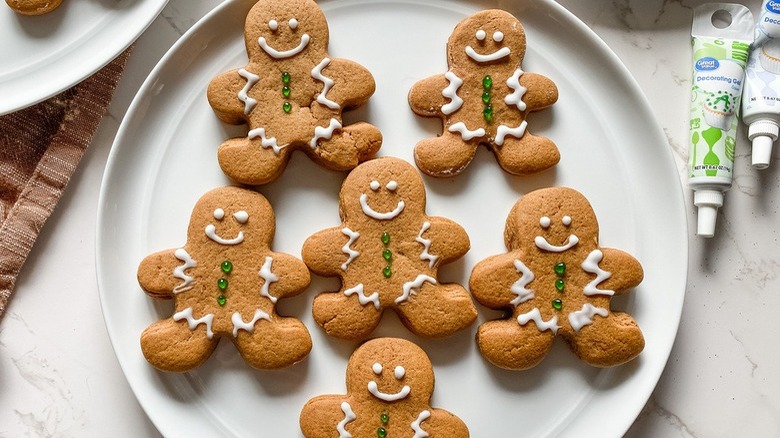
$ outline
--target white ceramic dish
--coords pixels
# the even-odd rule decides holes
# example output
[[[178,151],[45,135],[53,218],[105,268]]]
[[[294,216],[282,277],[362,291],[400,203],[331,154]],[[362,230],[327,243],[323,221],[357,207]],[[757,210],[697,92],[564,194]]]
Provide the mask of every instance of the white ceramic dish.
[[[71,87],[100,69],[122,52],[150,25],[166,4],[168,0],[65,0],[56,10],[48,14],[30,17],[17,14],[4,4],[0,4],[0,78],[0,116],[37,103]]]
[[[367,106],[349,115],[348,120],[369,120],[384,132],[383,154],[411,160],[414,143],[439,131],[439,121],[420,119],[409,110],[405,95],[415,80],[446,71],[445,42],[457,21],[477,10],[497,6],[511,11],[525,23],[529,46],[523,69],[552,77],[560,88],[560,101],[551,109],[530,116],[530,130],[556,140],[563,155],[557,169],[532,177],[512,177],[501,171],[491,153],[483,149],[463,176],[441,180],[426,178],[429,214],[450,217],[463,225],[471,236],[472,248],[464,259],[442,269],[442,279],[466,283],[472,265],[490,255],[504,252],[503,231],[507,211],[522,194],[541,187],[561,184],[579,189],[590,199],[602,224],[601,244],[629,251],[643,263],[647,278],[628,298],[613,299],[613,305],[631,311],[643,329],[648,344],[638,359],[622,367],[603,370],[584,365],[559,341],[541,365],[527,372],[508,372],[489,365],[478,355],[473,336],[477,327],[446,340],[425,341],[412,337],[389,312],[375,334],[401,336],[416,341],[430,354],[437,377],[433,405],[450,410],[465,420],[474,436],[620,436],[629,427],[651,393],[666,363],[678,326],[686,281],[687,236],[681,187],[667,143],[636,84],[614,54],[586,26],[551,0],[517,3],[489,1],[324,0],[320,3],[331,25],[330,55],[358,61],[374,73],[378,89]],[[256,371],[245,365],[230,342],[222,342],[212,358],[196,371],[180,375],[159,373],[145,362],[139,347],[139,334],[151,322],[170,315],[170,303],[156,303],[142,292],[134,279],[138,262],[148,253],[184,244],[190,210],[201,194],[214,187],[229,184],[216,163],[216,149],[225,138],[246,134],[246,127],[226,127],[217,120],[205,99],[205,89],[213,76],[245,64],[243,22],[252,0],[232,0],[220,6],[191,29],[161,61],[139,92],[124,120],[111,153],[101,193],[97,235],[97,273],[105,321],[120,364],[142,406],[165,436],[299,436],[298,413],[309,397],[325,393],[343,393],[345,364],[356,344],[327,338],[310,317],[311,300],[317,292],[336,285],[333,280],[316,279],[306,295],[280,302],[281,313],[301,317],[312,332],[314,347],[309,359],[282,371]],[[337,195],[343,175],[323,170],[298,153],[279,181],[259,189],[274,205],[278,223],[274,249],[298,255],[305,237],[338,223]],[[480,308],[480,322],[496,317],[497,313]]]

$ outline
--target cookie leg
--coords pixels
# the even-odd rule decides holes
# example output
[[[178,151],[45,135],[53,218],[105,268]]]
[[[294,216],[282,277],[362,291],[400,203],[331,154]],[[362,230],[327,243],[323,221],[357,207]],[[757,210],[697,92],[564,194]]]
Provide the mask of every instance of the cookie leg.
[[[314,318],[327,334],[341,339],[362,339],[369,335],[376,327],[381,319],[382,311],[376,309],[372,303],[361,305],[356,295],[348,296],[340,292],[326,292],[320,294],[314,299],[312,311]]]
[[[308,150],[313,159],[322,165],[330,169],[340,171],[351,170],[361,162],[373,157],[382,145],[382,133],[374,126],[364,122],[359,122],[354,124],[335,130],[330,138],[318,138],[317,147]]]
[[[496,145],[492,145],[492,149],[500,166],[509,173],[517,175],[530,174],[542,171],[556,165],[560,160],[560,154],[555,144],[550,140],[546,138],[525,133],[520,139],[508,135],[501,146]]]
[[[555,335],[550,331],[541,331],[533,324],[520,325],[515,319],[486,322],[479,327],[476,339],[481,354],[490,362],[499,367],[514,370],[522,370],[531,368],[538,364],[544,358],[552,344]]]
[[[255,185],[263,184],[273,181],[279,177],[285,168],[289,159],[291,150],[283,147],[276,152],[272,146],[263,147],[261,139],[235,138],[225,142],[218,150],[218,161],[224,173],[233,180],[240,183]]]
[[[434,285],[430,283],[424,283],[419,292],[408,300],[398,305],[396,310],[405,326],[415,334],[425,337],[441,337],[448,336],[471,325],[476,320],[477,312],[468,293],[462,286],[455,284]]]
[[[417,143],[414,152],[414,156],[417,166],[422,172],[435,177],[446,177],[458,175],[467,167],[474,158],[478,144],[465,142],[459,134],[446,131],[440,136],[426,139]]]
[[[180,372],[185,372],[205,362],[212,353],[218,342],[218,338],[208,339],[205,325],[199,325],[191,331],[185,321],[174,321],[172,318],[158,321],[149,326],[141,335],[141,345],[142,351],[148,362],[156,368],[163,371]]]
[[[636,357],[644,349],[644,338],[636,322],[630,315],[620,312],[613,312],[607,317],[594,317],[593,323],[584,327],[571,338],[567,339],[576,355],[589,364],[598,367],[608,367],[622,364]]]
[[[243,358],[252,366],[259,369],[278,369],[295,363],[305,358],[311,350],[312,344],[310,334],[302,322],[295,318],[286,318],[277,316],[271,322],[263,319],[255,323],[253,331],[239,330],[233,341]]]

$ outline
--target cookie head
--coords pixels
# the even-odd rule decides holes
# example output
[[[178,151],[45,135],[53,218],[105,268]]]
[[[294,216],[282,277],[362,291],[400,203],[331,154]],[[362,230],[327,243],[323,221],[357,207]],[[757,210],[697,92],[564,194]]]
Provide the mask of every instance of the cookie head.
[[[432,365],[423,351],[417,346],[406,340],[390,338],[382,338],[369,341],[362,345],[350,358],[347,371],[347,386],[348,392],[362,398],[372,399],[378,402],[398,402],[408,400],[428,401],[433,390],[433,383],[434,377]]]
[[[417,172],[411,165],[400,159],[386,157],[369,161],[359,166],[349,174],[342,187],[341,196],[344,211],[367,220],[378,221],[402,220],[406,217],[424,213],[425,201],[425,189],[421,178]]]
[[[480,12],[465,19],[457,25],[448,42],[448,59],[451,66],[463,67],[468,65],[487,66],[492,66],[504,64],[516,68],[521,62],[525,54],[526,42],[523,27],[515,17],[507,12],[493,9]]]
[[[311,0],[260,0],[250,11],[247,17],[245,34],[247,51],[251,60],[276,60],[293,59],[300,56],[306,57],[310,53],[314,53],[321,57],[325,53],[328,43],[328,26],[324,15],[318,6]]]
[[[189,231],[190,239],[195,238],[223,248],[255,248],[268,245],[274,233],[274,216],[270,205],[266,199],[258,193],[233,187],[224,187],[210,191],[200,199],[193,210],[190,222]]]
[[[512,248],[517,248],[522,245],[531,245],[537,249],[547,253],[561,253],[577,247],[582,244],[592,246],[596,244],[598,239],[598,223],[591,205],[583,195],[576,191],[565,187],[536,190],[521,198],[513,208],[506,228],[507,245]]]

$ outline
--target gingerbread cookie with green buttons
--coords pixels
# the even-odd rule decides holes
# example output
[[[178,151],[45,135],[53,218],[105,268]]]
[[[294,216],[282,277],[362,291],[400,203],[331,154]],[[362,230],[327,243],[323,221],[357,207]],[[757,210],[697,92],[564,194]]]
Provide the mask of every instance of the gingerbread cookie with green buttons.
[[[560,335],[569,345],[576,355],[589,364],[598,367],[607,367],[622,364],[636,357],[644,349],[644,338],[636,322],[629,314],[611,310],[610,301],[613,296],[621,294],[643,281],[643,268],[634,257],[623,251],[598,246],[599,226],[591,205],[582,194],[570,188],[559,187],[538,190],[523,196],[513,207],[508,218],[504,235],[508,253],[490,257],[475,266],[470,277],[470,290],[476,300],[489,308],[509,310],[511,317],[484,323],[478,328],[477,343],[481,354],[491,363],[506,369],[529,369],[543,360],[556,335]]]
[[[173,316],[152,323],[141,335],[141,347],[144,355],[151,365],[163,371],[185,372],[206,361],[222,338],[230,339],[250,366],[262,369],[281,368],[302,360],[309,352],[312,344],[308,330],[297,318],[279,316],[276,311],[277,300],[298,294],[310,284],[310,274],[303,262],[292,256],[271,251],[270,245],[275,229],[274,213],[268,201],[257,192],[237,187],[224,187],[210,191],[201,197],[192,212],[186,245],[155,253],[143,259],[138,269],[138,281],[145,292],[154,298],[174,300]]]
[[[321,9],[311,0],[260,0],[248,13],[245,30],[245,41],[249,62],[246,66],[225,73],[212,80],[208,88],[208,100],[218,117],[228,124],[248,124],[249,131],[245,137],[230,139],[218,149],[219,164],[226,175],[237,182],[248,184],[265,184],[278,178],[285,168],[294,150],[301,150],[317,163],[331,170],[347,171],[373,156],[381,146],[382,136],[377,128],[365,122],[344,124],[342,112],[365,104],[375,90],[375,82],[368,70],[354,61],[330,57],[327,52],[329,37],[328,23]]]
[[[558,149],[550,139],[528,133],[528,113],[549,107],[558,100],[558,90],[554,83],[543,75],[522,71],[521,66],[526,50],[526,38],[522,25],[514,16],[502,10],[495,9],[479,12],[461,21],[455,28],[447,43],[447,58],[449,69],[445,74],[436,75],[417,82],[409,92],[408,101],[413,111],[420,116],[442,118],[444,132],[436,137],[423,140],[416,145],[414,153],[416,164],[421,171],[435,177],[446,177],[460,174],[471,162],[479,146],[484,145],[491,149],[501,167],[509,173],[519,175],[534,173],[550,168],[559,162],[560,156]]]
[[[441,284],[437,278],[438,268],[463,256],[470,248],[469,237],[460,225],[446,218],[427,216],[425,189],[422,179],[412,165],[398,158],[383,157],[361,164],[348,175],[342,186],[339,201],[342,225],[316,233],[305,241],[302,252],[303,260],[318,275],[342,278],[342,288],[338,291],[322,293],[315,298],[313,305],[314,318],[327,334],[344,339],[362,339],[369,335],[379,323],[385,309],[393,309],[407,328],[418,335],[428,337],[444,337],[469,326],[476,320],[476,310],[466,290],[459,284]]]
[[[368,341],[357,349],[348,360],[346,377],[347,395],[322,395],[308,401],[300,413],[300,426],[305,438],[349,438],[354,437],[389,438],[398,437],[465,438],[469,437],[468,429],[461,419],[446,410],[431,408],[431,399],[434,387],[434,372],[430,360],[421,348],[407,340],[392,338],[381,338]]]

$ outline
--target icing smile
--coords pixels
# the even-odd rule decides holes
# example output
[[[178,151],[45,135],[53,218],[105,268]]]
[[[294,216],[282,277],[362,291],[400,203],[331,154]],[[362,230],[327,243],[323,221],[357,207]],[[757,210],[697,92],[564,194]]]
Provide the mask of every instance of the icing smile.
[[[298,54],[308,45],[310,38],[309,34],[304,34],[301,36],[300,43],[294,48],[289,50],[283,51],[279,51],[275,49],[269,45],[264,37],[259,37],[258,42],[261,48],[269,55],[274,58],[279,59],[288,58]]]
[[[367,194],[362,194],[359,199],[363,213],[372,218],[380,220],[390,220],[396,217],[404,210],[405,204],[403,200],[400,200],[395,208],[391,211],[383,213],[378,212],[373,209],[368,205],[367,200]]]
[[[477,53],[470,45],[465,47],[465,51],[468,56],[475,61],[479,63],[484,63],[493,61],[498,60],[507,56],[510,55],[511,50],[507,47],[503,47],[491,53],[487,54],[483,54]]]
[[[373,381],[368,382],[368,391],[375,397],[388,402],[400,400],[406,398],[410,393],[410,388],[408,385],[404,385],[401,390],[396,393],[390,394],[379,391],[378,386],[376,382],[372,380]]]
[[[206,236],[210,238],[213,241],[222,245],[235,245],[243,242],[244,238],[243,232],[239,231],[237,236],[231,239],[226,239],[220,236],[216,232],[216,228],[214,224],[210,224],[206,226],[205,231]]]
[[[570,234],[567,239],[563,246],[556,246],[551,244],[542,236],[536,236],[534,241],[537,247],[542,250],[550,252],[562,252],[567,250],[577,245],[580,239],[574,234]]]

